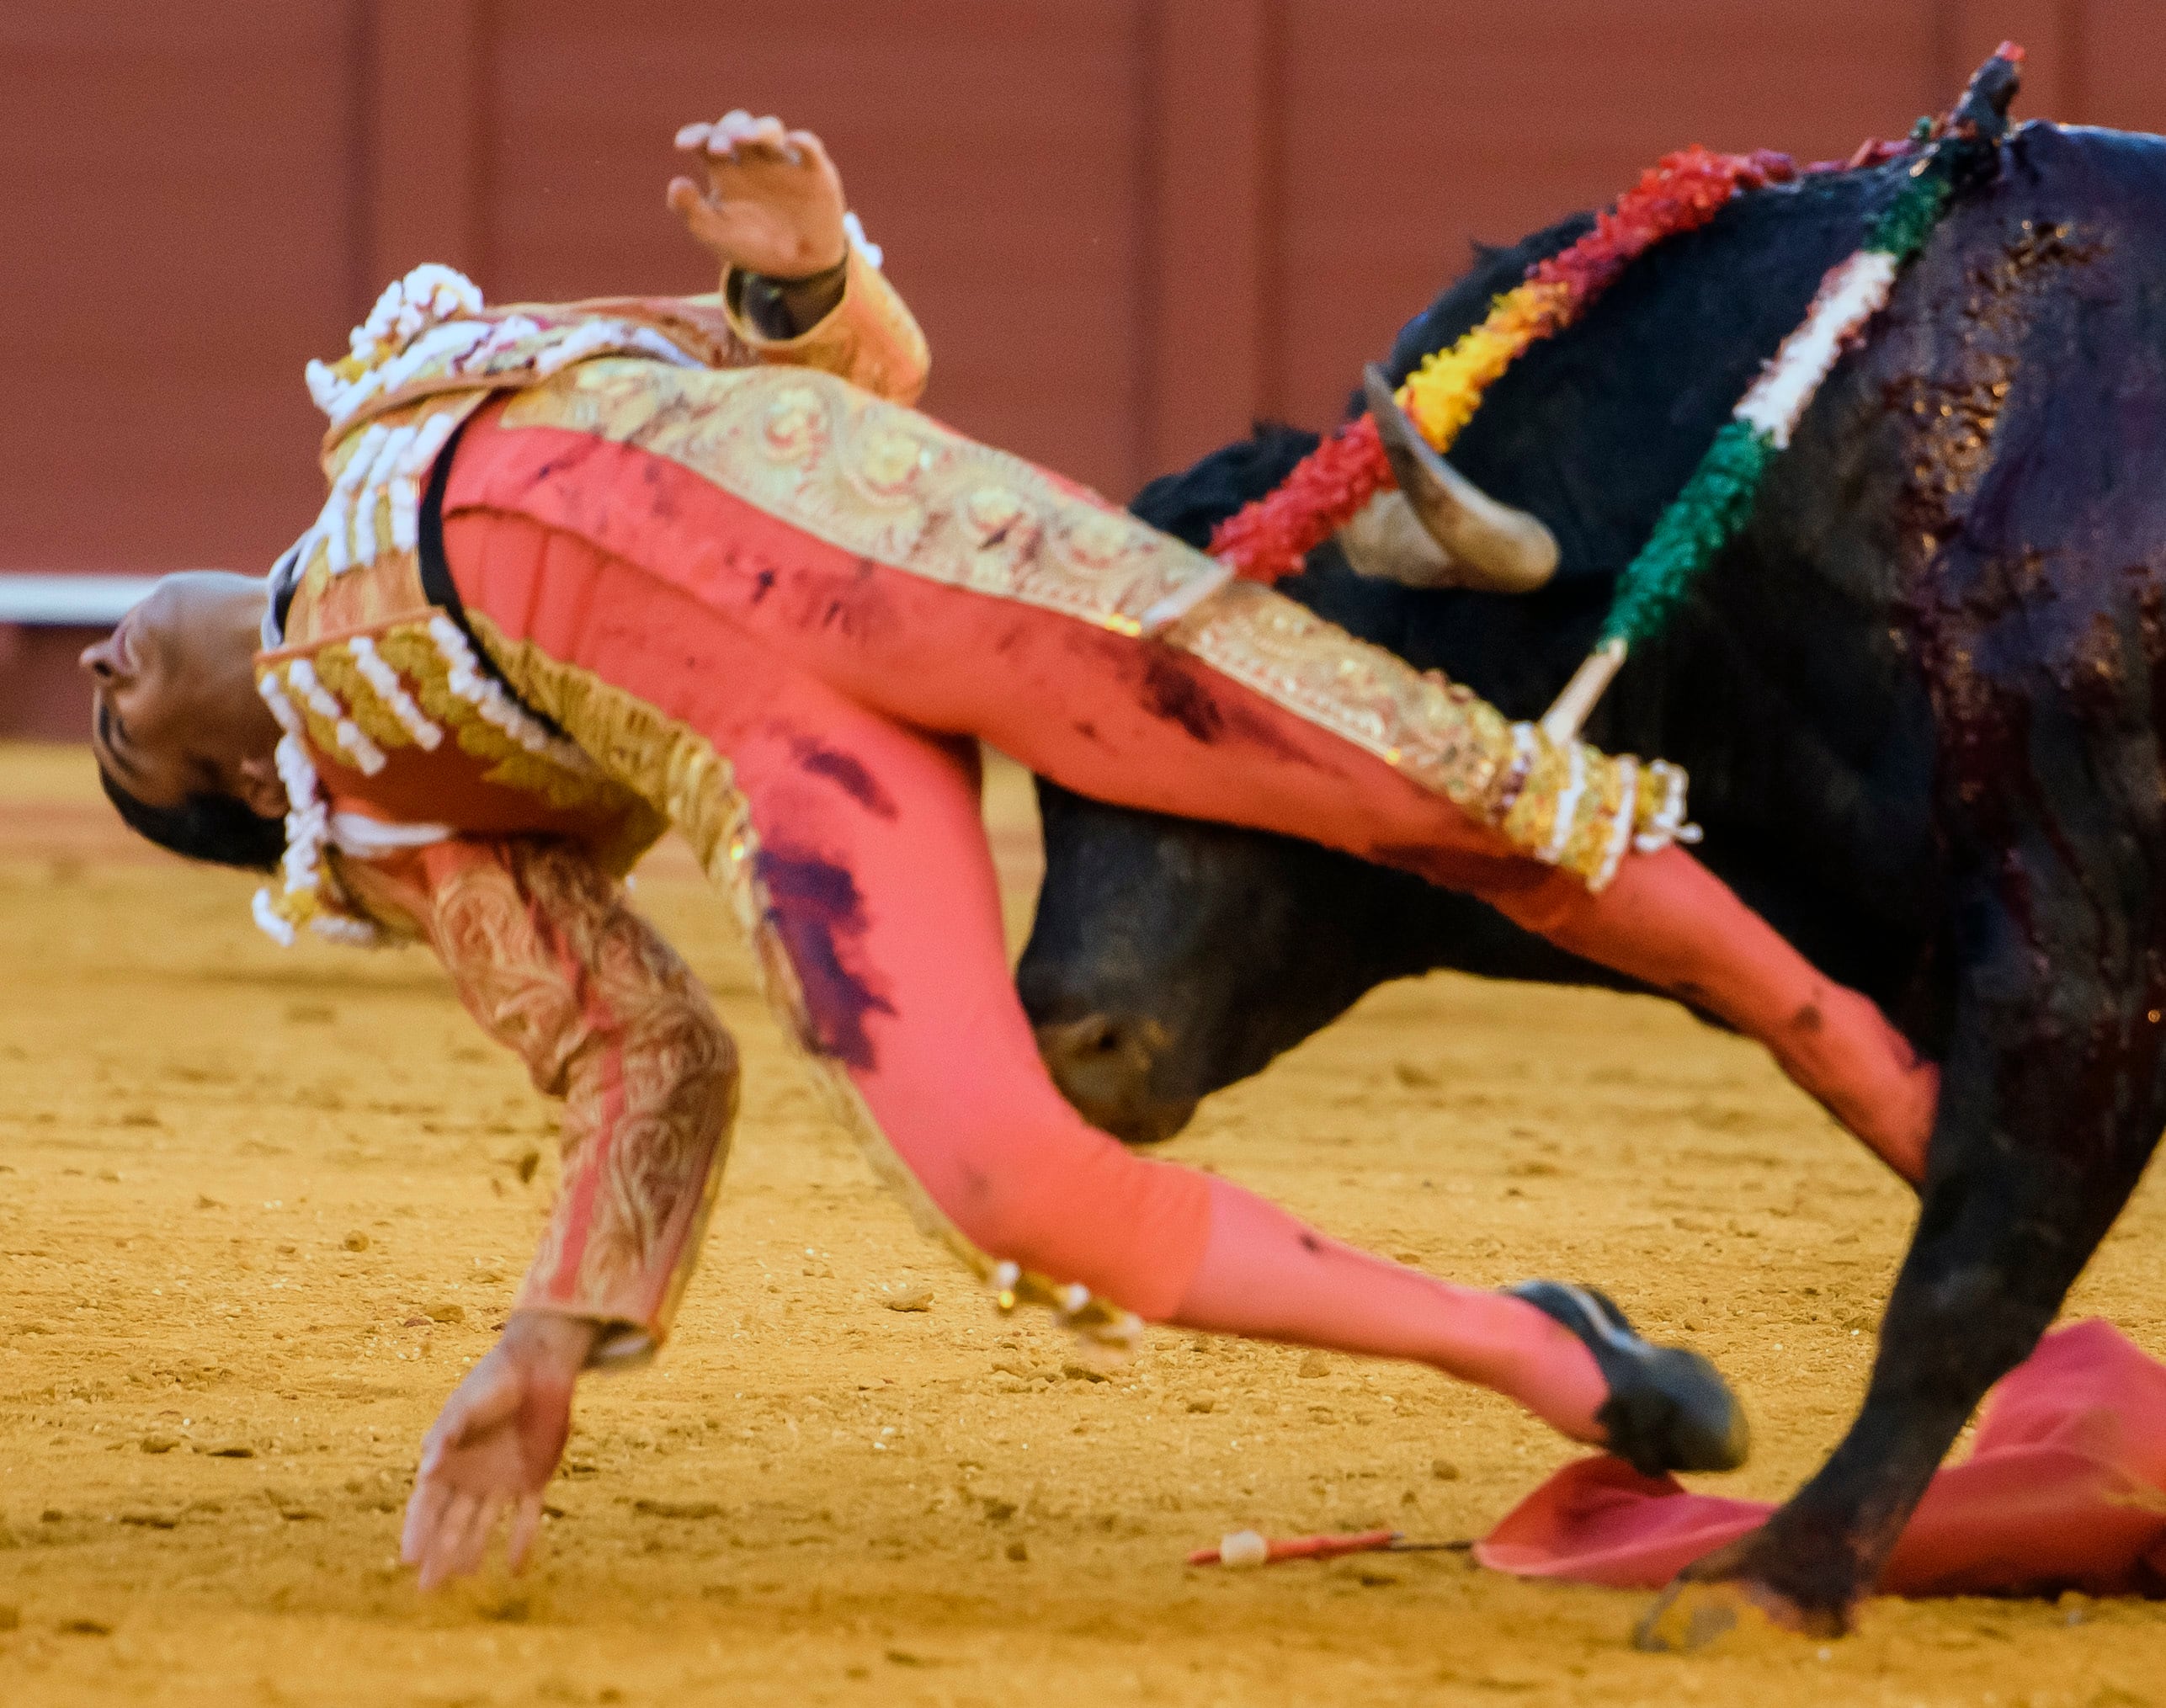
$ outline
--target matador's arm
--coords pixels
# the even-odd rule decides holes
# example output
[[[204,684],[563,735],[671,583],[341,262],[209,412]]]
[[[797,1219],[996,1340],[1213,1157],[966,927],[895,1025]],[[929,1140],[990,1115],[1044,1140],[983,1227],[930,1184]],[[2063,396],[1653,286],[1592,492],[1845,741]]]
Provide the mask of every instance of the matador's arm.
[[[921,330],[860,242],[846,231],[845,201],[838,173],[816,135],[784,129],[779,120],[734,112],[714,124],[685,126],[677,146],[695,160],[706,184],[681,176],[670,185],[668,200],[695,238],[723,263],[720,299],[733,332],[760,362],[808,366],[832,373],[893,402],[913,404],[924,389],[929,357]]]
[[[570,846],[524,838],[493,842],[453,839],[375,863],[342,862],[340,878],[375,914],[404,918],[435,947],[467,1009],[490,1034],[519,1053],[539,1090],[564,1099],[561,1186],[539,1250],[514,1308],[587,1319],[602,1325],[589,1362],[615,1363],[650,1355],[664,1339],[694,1265],[725,1158],[739,1083],[735,1048],[688,969],[655,931],[626,907],[620,888]]]

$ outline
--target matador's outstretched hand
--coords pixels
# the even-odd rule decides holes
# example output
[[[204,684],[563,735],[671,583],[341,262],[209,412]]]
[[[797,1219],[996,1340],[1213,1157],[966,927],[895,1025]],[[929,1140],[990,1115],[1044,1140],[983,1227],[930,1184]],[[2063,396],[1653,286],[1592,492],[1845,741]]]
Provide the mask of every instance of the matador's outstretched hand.
[[[806,130],[787,130],[776,117],[754,118],[740,109],[710,124],[688,125],[677,134],[676,146],[699,160],[705,185],[686,175],[673,178],[668,190],[668,205],[684,220],[693,237],[727,265],[778,280],[801,279],[833,269],[845,258],[844,196],[839,175],[818,138]]]
[[[543,1491],[554,1472],[568,1434],[573,1387],[597,1336],[595,1322],[532,1312],[514,1312],[500,1341],[462,1381],[426,1437],[401,1540],[403,1561],[419,1568],[419,1587],[425,1591],[479,1569],[500,1518],[512,1515],[508,1562],[514,1572],[522,1567],[541,1522]]]

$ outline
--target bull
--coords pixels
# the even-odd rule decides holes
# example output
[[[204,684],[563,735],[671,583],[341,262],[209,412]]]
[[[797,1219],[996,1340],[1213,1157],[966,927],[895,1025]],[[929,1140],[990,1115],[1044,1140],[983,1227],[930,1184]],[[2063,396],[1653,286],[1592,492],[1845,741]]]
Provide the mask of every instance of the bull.
[[[1694,1642],[1749,1605],[1810,1634],[1846,1631],[1934,1469],[1988,1386],[2029,1354],[2143,1172],[2166,1114],[2166,146],[2161,138],[2031,124],[2017,130],[1904,275],[1867,346],[1844,356],[1764,487],[1756,513],[1658,644],[1639,650],[1589,727],[1594,741],[1685,763],[1707,862],[1825,971],[1872,995],[1944,1077],[1919,1221],[1887,1305],[1865,1402],[1833,1455],[1759,1532],[1690,1568],[1641,1628],[1648,1643]],[[1469,684],[1514,716],[1538,716],[1589,649],[1615,580],[1759,367],[1899,183],[1900,160],[1754,191],[1636,265],[1573,330],[1529,352],[1493,391],[1452,451],[1461,473],[1554,535],[1564,568],[1538,592],[1418,591],[1352,572],[1342,540],[1318,549],[1287,591],[1355,632]],[[1502,976],[1614,985],[1616,980],[1412,877],[1282,839],[1114,810],[1040,784],[1048,870],[1018,982],[1056,1077],[1084,1113],[1131,1141],[1168,1136],[1208,1092],[1253,1072],[1381,981],[1442,966]],[[1280,477],[1312,440],[1270,429],[1144,490],[1138,513],[1189,540]],[[1588,228],[1582,217],[1487,255],[1403,331],[1387,364],[1392,380],[1477,321],[1493,296]]]

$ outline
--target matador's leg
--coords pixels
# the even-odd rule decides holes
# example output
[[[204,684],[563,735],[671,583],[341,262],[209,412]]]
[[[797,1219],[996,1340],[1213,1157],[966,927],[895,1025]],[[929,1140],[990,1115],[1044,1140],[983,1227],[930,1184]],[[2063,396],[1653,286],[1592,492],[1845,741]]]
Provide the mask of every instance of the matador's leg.
[[[1525,1298],[1458,1287],[1332,1241],[1231,1183],[1134,1154],[1082,1120],[1051,1085],[1008,974],[995,881],[978,809],[974,744],[918,732],[856,704],[689,597],[575,538],[504,517],[465,525],[447,543],[471,617],[495,631],[508,655],[532,642],[560,684],[576,677],[586,710],[621,692],[625,741],[669,754],[672,774],[720,787],[721,771],[684,763],[687,742],[724,755],[748,818],[722,833],[717,859],[738,871],[768,976],[811,1053],[836,1078],[881,1170],[931,1215],[932,1230],[1062,1283],[1075,1283],[1152,1320],[1420,1362],[1505,1392],[1576,1439],[1607,1442],[1648,1465],[1718,1469],[1737,1461],[1743,1439],[1735,1406],[1700,1361],[1621,1336],[1605,1339],[1604,1365],[1576,1333]]]
[[[1439,705],[1406,666],[1257,588],[1228,589],[1184,646],[1140,640],[1021,600],[962,590],[838,548],[743,501],[682,463],[604,439],[543,426],[507,430],[483,418],[459,451],[445,508],[453,533],[466,518],[520,514],[625,556],[862,705],[935,731],[978,736],[1072,790],[1117,803],[1294,834],[1406,869],[1481,897],[1554,943],[1705,1008],[1768,1046],[1789,1074],[1908,1179],[1920,1177],[1938,1080],[1868,999],[1823,976],[1717,879],[1678,848],[1623,858],[1613,883],[1595,894],[1575,875],[1537,863],[1442,792],[1338,733],[1335,684],[1351,675],[1414,708]],[[1269,698],[1219,668],[1275,625],[1296,633],[1305,699],[1302,709]],[[502,577],[514,598],[519,552]]]

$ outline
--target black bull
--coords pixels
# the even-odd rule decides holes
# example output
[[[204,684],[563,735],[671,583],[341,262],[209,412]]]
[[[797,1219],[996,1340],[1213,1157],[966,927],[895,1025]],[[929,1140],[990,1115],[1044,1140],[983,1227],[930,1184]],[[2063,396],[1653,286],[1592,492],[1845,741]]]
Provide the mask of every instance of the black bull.
[[[2166,141],[2036,125],[2020,131],[1904,275],[1865,349],[1845,356],[1768,481],[1755,517],[1659,645],[1637,652],[1589,729],[1599,743],[1686,763],[1706,860],[1827,971],[1872,994],[1945,1075],[1919,1223],[1890,1301],[1865,1407],[1833,1457],[1761,1533],[1690,1575],[1741,1579],[1764,1604],[1831,1631],[1872,1583],[1924,1485],[1988,1386],[2028,1354],[2137,1182],[2166,1120]],[[1515,716],[1536,716],[1587,650],[1613,583],[1743,388],[1896,184],[1900,163],[1754,194],[1634,267],[1577,328],[1530,351],[1496,388],[1453,451],[1461,471],[1556,530],[1567,572],[1535,596],[1413,592],[1355,579],[1328,545],[1287,590],[1358,632],[1471,685]],[[1253,1072],[1379,982],[1434,966],[1586,982],[1605,976],[1416,879],[1279,838],[1115,811],[1045,786],[1046,890],[1018,978],[1056,1071],[1083,1108],[1128,1137],[1163,1137],[1207,1091]],[[1138,510],[1189,536],[1273,482],[1307,441],[1265,434],[1146,490]],[[1465,330],[1528,263],[1585,229],[1580,220],[1488,257],[1402,334],[1392,374]]]

